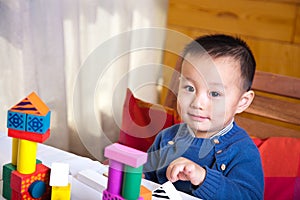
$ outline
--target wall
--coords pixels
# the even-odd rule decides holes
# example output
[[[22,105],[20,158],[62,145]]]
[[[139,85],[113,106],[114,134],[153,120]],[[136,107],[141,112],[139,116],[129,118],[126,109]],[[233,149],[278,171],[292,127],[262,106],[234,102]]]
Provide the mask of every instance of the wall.
[[[255,57],[257,62],[257,69],[263,71],[271,72],[291,76],[300,77],[300,0],[267,0],[263,1],[255,0],[198,0],[169,0],[169,8],[168,13],[167,28],[180,32],[194,38],[205,34],[218,33],[223,33],[238,36],[245,40],[253,51]],[[164,64],[168,66],[175,66],[177,55],[167,52],[164,53]],[[171,77],[170,71],[165,70],[163,74],[166,85]],[[166,43],[177,43],[170,33],[166,39]],[[165,95],[165,91],[163,90],[161,99],[164,103]],[[179,48],[183,48],[185,44],[179,43]]]

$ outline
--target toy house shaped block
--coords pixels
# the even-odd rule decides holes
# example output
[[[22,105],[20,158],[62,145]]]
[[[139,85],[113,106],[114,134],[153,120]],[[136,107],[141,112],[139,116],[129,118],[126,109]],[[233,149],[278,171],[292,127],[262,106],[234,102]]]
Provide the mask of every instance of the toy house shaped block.
[[[51,113],[49,109],[46,105],[36,94],[36,93],[33,92],[20,102],[11,108],[8,112],[7,127],[8,129],[12,129],[18,131],[20,131],[20,133],[27,134],[24,132],[29,132],[33,133],[42,134],[46,133],[50,126],[50,115]]]

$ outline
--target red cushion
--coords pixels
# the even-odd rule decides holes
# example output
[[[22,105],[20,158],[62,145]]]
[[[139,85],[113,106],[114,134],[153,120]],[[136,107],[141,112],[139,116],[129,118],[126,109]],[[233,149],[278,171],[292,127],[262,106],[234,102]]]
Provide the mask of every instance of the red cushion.
[[[128,88],[123,109],[122,124],[121,128],[118,142],[127,146],[143,151],[147,151],[147,150],[153,142],[158,132],[177,123],[180,123],[180,119],[176,111],[170,108],[159,105],[146,102],[136,98]]]
[[[293,200],[300,199],[300,138],[280,137],[271,137],[265,140],[253,139],[255,143],[258,147],[261,154],[262,162],[264,171],[265,181],[265,200]]]

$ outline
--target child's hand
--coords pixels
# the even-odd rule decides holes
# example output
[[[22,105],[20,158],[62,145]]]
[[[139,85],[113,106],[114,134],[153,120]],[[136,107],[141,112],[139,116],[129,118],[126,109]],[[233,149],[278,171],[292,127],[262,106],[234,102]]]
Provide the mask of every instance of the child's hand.
[[[192,161],[182,157],[181,157],[171,162],[167,169],[166,174],[167,177],[169,181],[174,182],[179,181],[177,180],[189,181],[194,185],[199,185],[204,181],[206,174],[206,170],[202,167]]]

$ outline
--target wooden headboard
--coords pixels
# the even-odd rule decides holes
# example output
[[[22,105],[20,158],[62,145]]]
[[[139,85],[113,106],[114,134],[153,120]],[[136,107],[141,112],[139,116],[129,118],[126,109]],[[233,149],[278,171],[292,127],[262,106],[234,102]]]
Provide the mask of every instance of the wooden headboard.
[[[247,131],[249,135],[261,138],[266,138],[272,136],[281,136],[300,137],[300,79],[266,72],[257,71],[254,78],[253,89],[256,93],[254,100],[250,107],[243,113],[236,116],[237,123],[243,127]]]

